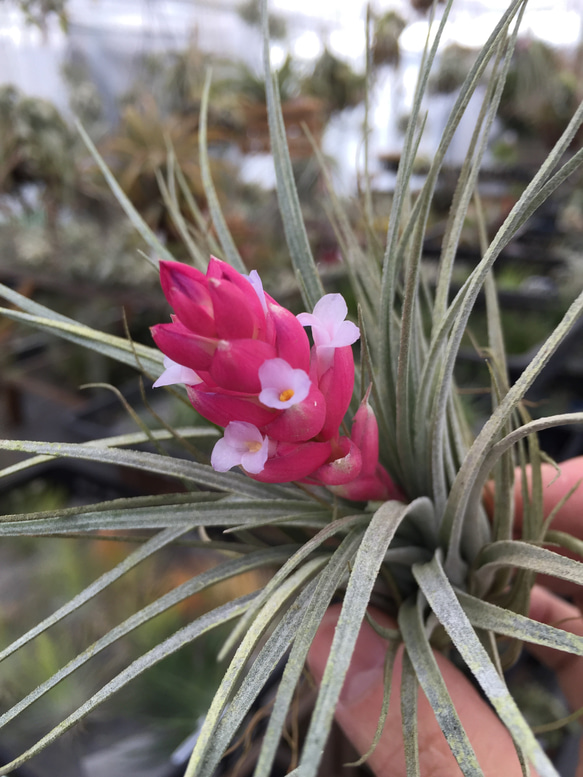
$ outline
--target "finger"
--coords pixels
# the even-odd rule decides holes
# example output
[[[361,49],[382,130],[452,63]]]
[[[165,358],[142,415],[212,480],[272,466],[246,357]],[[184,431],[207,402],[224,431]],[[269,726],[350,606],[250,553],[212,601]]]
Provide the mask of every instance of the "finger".
[[[531,654],[556,673],[560,687],[571,710],[575,711],[583,707],[583,657],[541,646],[528,644],[527,649]],[[583,620],[581,610],[540,586],[536,586],[532,589],[529,616],[536,620],[565,630],[579,636],[583,636]],[[583,738],[579,746],[579,763],[575,777],[583,777]]]
[[[559,464],[559,474],[553,466],[546,464],[542,465],[543,493],[543,503],[544,515],[548,516],[556,506],[583,477],[583,457],[578,457],[566,461]],[[583,482],[558,511],[552,522],[552,529],[568,532],[583,540],[583,522],[581,518],[583,510]],[[516,521],[518,527],[522,525],[522,489],[520,472],[518,470],[515,485]],[[531,477],[529,468],[527,472],[527,477],[530,484]]]
[[[358,636],[355,652],[342,691],[337,708],[336,719],[360,754],[367,752],[374,737],[382,704],[384,660],[387,644],[365,621]],[[522,774],[510,735],[495,714],[461,672],[440,654],[436,653],[436,658],[459,716],[465,728],[486,777],[499,777],[503,766],[505,777],[518,777]],[[404,750],[401,732],[401,718],[399,692],[401,676],[402,648],[395,662],[389,711],[381,740],[368,762],[377,777],[406,777]],[[424,694],[420,691],[418,701],[418,732],[421,774],[428,777],[453,777],[461,772]],[[318,683],[323,675],[339,612],[339,607],[332,607],[327,613],[313,643],[307,663]],[[384,625],[394,625],[383,613],[375,612],[374,616]]]
[[[542,465],[541,470],[543,485],[543,514],[547,518],[561,501],[583,478],[583,457],[578,457],[560,463],[558,473],[556,468],[547,464]],[[552,521],[551,529],[566,532],[583,540],[583,522],[581,518],[583,511],[583,483],[580,484],[557,512]],[[573,597],[578,605],[580,599],[583,604],[583,594],[580,586],[572,582],[549,576],[539,575],[537,581],[560,595]],[[515,530],[519,537],[523,514],[523,503],[521,470],[517,468],[514,487],[515,505]],[[484,502],[491,515],[493,510],[493,483],[489,483],[484,493]],[[554,546],[550,548],[561,555],[579,559],[575,554],[562,548]],[[531,480],[531,470],[529,466],[526,472],[529,488]]]
[[[528,651],[557,674],[557,678],[571,710],[575,710],[583,706],[583,658],[569,653],[538,645],[528,644]],[[579,609],[538,585],[532,589],[529,616],[537,621],[560,628],[579,636],[583,636],[583,618]]]

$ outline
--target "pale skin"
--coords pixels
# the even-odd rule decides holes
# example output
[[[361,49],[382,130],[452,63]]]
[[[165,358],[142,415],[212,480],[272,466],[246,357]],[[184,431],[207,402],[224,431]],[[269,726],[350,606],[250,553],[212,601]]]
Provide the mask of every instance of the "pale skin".
[[[366,621],[362,627],[336,712],[336,719],[360,754],[368,750],[376,729],[383,696],[383,664],[387,644]],[[523,777],[510,736],[495,714],[461,672],[442,655],[436,652],[436,657],[459,716],[467,732],[485,777]],[[529,616],[534,619],[583,636],[583,593],[575,585],[542,576],[532,592]],[[391,702],[381,741],[367,762],[377,777],[406,777],[403,743],[397,732],[402,731],[399,693],[402,658],[399,651],[393,673]],[[462,774],[450,750],[424,694],[420,691],[418,701],[419,752],[421,774],[425,777],[454,777]],[[557,677],[570,708],[575,711],[583,706],[583,658],[539,646],[528,646],[531,654],[557,673]],[[583,476],[583,456],[561,464],[560,477],[551,466],[543,466],[544,504],[547,514]],[[340,607],[334,606],[329,609],[317,634],[308,658],[309,667],[317,682],[322,678]],[[568,532],[583,540],[583,482],[558,513],[552,524],[553,529]],[[393,627],[396,623],[382,613],[374,612],[375,618],[382,624]],[[518,486],[516,492],[517,520],[521,518],[521,494]],[[576,776],[583,777],[583,739]],[[555,594],[569,595],[576,604],[569,603]]]

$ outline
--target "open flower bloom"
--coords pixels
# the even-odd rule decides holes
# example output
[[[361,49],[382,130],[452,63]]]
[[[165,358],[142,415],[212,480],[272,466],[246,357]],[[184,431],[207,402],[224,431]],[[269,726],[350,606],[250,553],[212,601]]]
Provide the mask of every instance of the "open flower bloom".
[[[351,345],[359,339],[360,335],[358,327],[351,322],[345,320],[348,311],[346,303],[341,294],[327,294],[318,301],[314,308],[313,313],[302,313],[297,316],[298,321],[304,326],[310,326],[319,363],[319,370],[321,375],[332,366],[335,349]]]
[[[211,456],[211,463],[214,469],[221,472],[225,472],[234,467],[240,465],[248,472],[252,474],[258,474],[263,470],[268,454],[269,441],[259,431],[254,425],[243,422],[231,422],[227,427],[223,438],[216,443]]]
[[[378,428],[367,395],[355,417],[350,438],[339,432],[351,400],[354,384],[354,360],[351,346],[359,337],[358,327],[346,320],[347,306],[340,294],[327,294],[315,305],[313,313],[295,316],[265,293],[259,275],[254,271],[247,278],[219,259],[211,258],[206,274],[178,262],[161,262],[161,282],[166,297],[174,311],[171,323],[152,327],[152,336],[164,355],[165,370],[154,386],[184,383],[192,405],[202,416],[225,429],[224,437],[215,444],[210,461],[214,469],[224,472],[238,465],[252,478],[265,482],[302,481],[326,486],[345,498],[362,500],[387,498],[392,482],[378,462]],[[311,326],[313,343],[311,349],[304,327]]]

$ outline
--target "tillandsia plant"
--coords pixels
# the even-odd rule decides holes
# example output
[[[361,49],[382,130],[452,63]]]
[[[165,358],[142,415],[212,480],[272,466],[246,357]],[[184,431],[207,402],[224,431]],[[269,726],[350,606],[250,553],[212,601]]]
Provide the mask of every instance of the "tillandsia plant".
[[[185,538],[225,554],[222,562],[155,600],[106,633],[0,716],[5,726],[66,677],[134,629],[196,592],[252,569],[276,569],[263,589],[212,609],[137,658],[1,772],[7,775],[151,666],[221,624],[233,625],[220,656],[231,656],[194,746],[185,777],[210,777],[247,722],[249,711],[278,666],[280,673],[253,774],[270,775],[312,642],[332,601],[342,605],[308,728],[289,772],[304,777],[316,775],[360,629],[372,603],[395,618],[392,630],[376,626],[387,639],[386,685],[374,749],[386,720],[390,695],[402,695],[402,729],[407,775],[420,775],[416,699],[421,687],[464,776],[484,773],[446,687],[435,649],[463,664],[512,737],[524,775],[532,765],[544,777],[558,773],[509,692],[503,674],[526,642],[583,657],[583,637],[527,617],[530,592],[539,572],[577,586],[583,584],[583,564],[562,554],[559,545],[581,554],[576,537],[549,529],[553,514],[545,517],[538,431],[554,425],[583,422],[583,413],[529,420],[523,400],[529,388],[583,311],[583,293],[571,304],[562,321],[513,385],[509,384],[492,268],[498,256],[538,207],[583,161],[583,151],[572,151],[571,142],[583,120],[583,104],[490,242],[477,195],[478,174],[527,2],[513,0],[488,39],[463,84],[421,190],[413,196],[410,183],[421,131],[423,97],[452,2],[447,5],[425,52],[391,206],[384,251],[373,230],[372,196],[367,188],[362,206],[368,229],[356,235],[340,203],[330,191],[330,217],[337,233],[358,324],[348,321],[343,297],[326,288],[312,255],[295,186],[275,80],[270,71],[266,5],[263,1],[266,89],[279,204],[289,253],[306,312],[295,316],[264,291],[256,273],[245,267],[230,235],[210,178],[205,134],[210,78],[201,107],[201,170],[216,237],[206,235],[204,220],[177,169],[159,179],[163,196],[190,253],[192,265],[177,264],[135,213],[94,149],[94,154],[118,198],[152,250],[165,294],[175,313],[172,323],[151,322],[158,349],[95,331],[3,287],[4,316],[54,334],[135,367],[160,385],[183,384],[193,410],[209,421],[209,427],[163,428],[81,444],[2,440],[1,448],[35,454],[1,473],[32,467],[49,457],[71,457],[141,469],[176,479],[176,493],[131,498],[43,513],[3,516],[0,531],[3,536],[60,535],[141,529],[150,535],[132,554],[1,652],[1,660],[17,652],[147,558]],[[472,95],[485,79],[486,87],[473,138],[460,173],[444,238],[435,290],[426,281],[421,259],[428,215],[446,151]],[[492,413],[473,440],[452,374],[474,302],[483,290],[487,306],[488,342],[483,352],[491,374]],[[470,204],[476,214],[483,256],[456,294],[449,293],[454,260]],[[191,443],[218,435],[216,426],[225,429],[206,462],[197,457]],[[179,456],[134,449],[137,444],[167,442],[185,446]],[[400,688],[391,689],[392,667],[398,645],[404,653]],[[515,480],[524,493],[521,522],[513,514]],[[177,204],[177,191],[190,203],[193,224],[187,224]],[[489,509],[484,496],[494,493]]]

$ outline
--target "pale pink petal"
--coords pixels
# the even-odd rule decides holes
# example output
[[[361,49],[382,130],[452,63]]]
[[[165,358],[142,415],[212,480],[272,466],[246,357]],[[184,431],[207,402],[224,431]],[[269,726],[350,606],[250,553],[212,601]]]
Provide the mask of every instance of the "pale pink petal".
[[[259,474],[263,469],[268,456],[269,448],[269,439],[263,436],[255,426],[246,422],[230,422],[226,428],[224,437],[215,444],[211,456],[211,465],[216,471],[225,472],[235,466],[241,465],[246,471],[252,474]]]
[[[214,446],[211,456],[211,465],[215,471],[221,472],[225,472],[236,466],[240,465],[242,456],[241,451],[231,447],[228,443],[225,438],[221,438]]]
[[[340,347],[352,344],[358,340],[360,336],[360,332],[358,326],[349,321],[343,321],[338,328],[335,333],[332,344],[336,347]]]
[[[311,326],[314,343],[318,348],[331,347],[335,348],[354,343],[359,338],[359,330],[356,325],[345,320],[347,313],[347,305],[341,294],[328,294],[321,298],[316,305],[312,314],[302,313],[297,316],[299,322],[304,326]]]
[[[261,303],[264,312],[267,313],[267,305],[264,291],[263,287],[262,282],[258,273],[256,270],[252,270],[247,278],[255,291]]]
[[[262,404],[268,407],[282,410],[298,404],[304,401],[310,392],[311,382],[309,376],[304,370],[292,368],[283,358],[267,359],[261,366],[258,372],[262,390],[258,397]]]
[[[241,464],[245,471],[251,474],[256,475],[262,472],[268,457],[269,445],[268,437],[265,437],[259,450],[252,452],[248,452],[242,455]]]
[[[164,362],[165,370],[159,378],[154,382],[153,387],[159,387],[177,384],[196,385],[202,382],[200,378],[195,371],[175,362],[165,355]]]
[[[348,311],[346,303],[341,294],[327,294],[318,301],[314,307],[313,314],[327,330],[331,334],[336,331],[338,324],[345,320]]]

